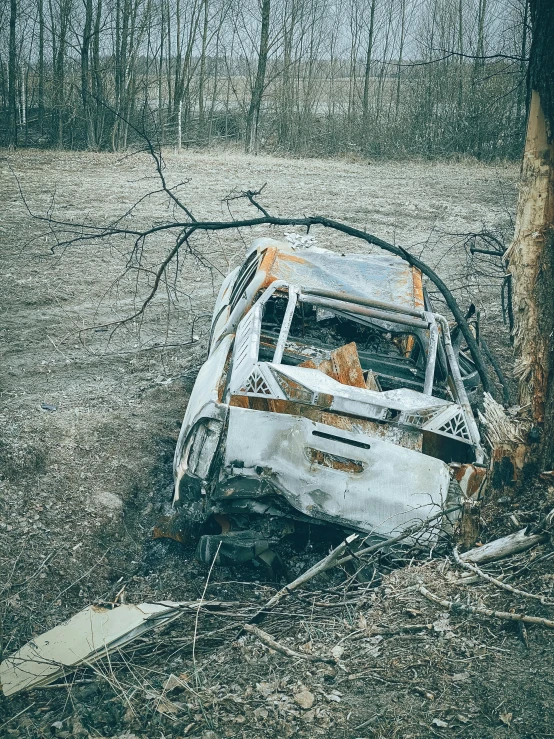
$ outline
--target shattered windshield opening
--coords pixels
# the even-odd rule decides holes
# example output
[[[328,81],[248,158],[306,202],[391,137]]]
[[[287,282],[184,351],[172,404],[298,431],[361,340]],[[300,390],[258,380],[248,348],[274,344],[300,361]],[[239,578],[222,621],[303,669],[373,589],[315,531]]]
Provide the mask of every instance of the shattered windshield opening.
[[[401,388],[408,388],[422,392],[424,386],[426,356],[421,337],[416,333],[388,330],[363,317],[300,302],[296,305],[281,362],[286,365],[316,366],[323,369],[322,363],[329,359],[331,352],[350,344],[355,344],[365,380],[372,389],[387,390]],[[260,348],[260,361],[272,361],[288,302],[288,297],[276,293],[265,303],[262,320]],[[437,387],[437,395],[443,395],[444,391]]]

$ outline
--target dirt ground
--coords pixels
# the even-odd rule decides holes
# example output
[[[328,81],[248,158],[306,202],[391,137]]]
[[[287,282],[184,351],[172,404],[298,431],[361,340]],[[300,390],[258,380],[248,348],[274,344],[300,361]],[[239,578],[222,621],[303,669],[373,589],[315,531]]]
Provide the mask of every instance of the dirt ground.
[[[0,583],[1,646],[5,656],[90,603],[112,600],[124,585],[128,603],[152,599],[188,600],[203,595],[208,569],[194,560],[194,538],[186,545],[152,539],[153,525],[168,508],[171,494],[173,449],[194,377],[205,353],[210,312],[222,275],[239,261],[254,234],[230,232],[193,242],[199,256],[184,255],[143,318],[114,331],[102,325],[131,315],[147,293],[152,274],[128,272],[130,239],[114,238],[106,245],[93,241],[52,250],[57,240],[48,223],[29,216],[21,192],[34,214],[53,214],[71,235],[77,222],[110,223],[158,185],[148,156],[26,151],[0,158],[0,221],[2,369],[0,396]],[[294,660],[268,649],[240,628],[240,619],[200,613],[194,640],[195,619],[187,614],[154,639],[138,645],[112,665],[78,673],[68,685],[0,699],[0,736],[20,737],[251,737],[540,737],[553,736],[552,632],[530,626],[525,637],[509,624],[459,614],[448,616],[416,591],[420,579],[443,596],[485,603],[500,610],[521,609],[521,602],[481,584],[463,592],[455,581],[453,565],[441,560],[411,565],[384,577],[377,586],[340,595],[341,573],[318,580],[312,597],[292,599],[263,624],[281,642],[310,654],[333,655],[334,664]],[[353,162],[247,157],[230,149],[213,152],[166,154],[168,183],[186,182],[178,191],[199,218],[219,219],[250,212],[241,201],[221,202],[230,191],[265,186],[262,201],[275,215],[323,214],[357,226],[419,253],[453,285],[463,302],[476,301],[490,345],[500,347],[505,370],[510,363],[496,277],[475,279],[459,236],[485,227],[508,233],[516,199],[517,166],[503,165]],[[249,604],[263,603],[279,586],[253,565],[234,569],[214,568],[206,592],[209,597]],[[548,544],[516,560],[513,568],[532,572],[536,591],[550,596],[552,581]],[[157,224],[174,216],[164,199],[156,194],[126,216],[125,224]],[[293,577],[326,552],[329,543],[311,540],[290,554],[288,577]],[[158,265],[172,238],[161,234],[146,246],[145,265]],[[358,250],[365,247],[327,232],[316,232],[319,246]],[[181,675],[183,686],[160,698],[170,674]],[[553,617],[549,606],[523,602],[532,614]]]

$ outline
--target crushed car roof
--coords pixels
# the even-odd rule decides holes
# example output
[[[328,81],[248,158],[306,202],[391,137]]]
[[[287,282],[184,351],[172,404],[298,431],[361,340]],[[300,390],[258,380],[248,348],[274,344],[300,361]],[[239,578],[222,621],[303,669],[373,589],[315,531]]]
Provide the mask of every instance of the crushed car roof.
[[[265,286],[278,279],[306,288],[332,290],[363,298],[369,295],[375,300],[396,305],[400,308],[420,310],[424,309],[424,300],[421,273],[399,257],[381,254],[343,254],[312,246],[296,248],[289,243],[266,238],[255,240],[250,252],[267,250],[264,256],[259,269],[266,272]]]

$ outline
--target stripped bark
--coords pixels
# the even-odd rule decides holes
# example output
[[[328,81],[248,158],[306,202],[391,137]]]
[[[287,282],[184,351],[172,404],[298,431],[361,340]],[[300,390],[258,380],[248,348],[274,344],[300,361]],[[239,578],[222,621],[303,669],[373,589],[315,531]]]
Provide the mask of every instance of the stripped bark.
[[[519,382],[519,397],[521,407],[529,405],[533,421],[543,429],[540,457],[543,466],[551,467],[554,460],[554,391],[552,379],[554,364],[552,357],[554,328],[554,198],[554,43],[554,7],[550,0],[531,0],[530,5],[533,39],[531,48],[529,74],[531,97],[525,151],[522,165],[519,201],[514,240],[506,255],[509,270],[513,284],[514,324],[513,338],[517,358],[516,371]]]
[[[478,564],[483,564],[501,559],[519,553],[545,541],[546,537],[545,533],[534,534],[528,535],[525,528],[515,533],[488,543],[480,547],[474,548],[460,555],[460,560],[465,563],[466,562]]]

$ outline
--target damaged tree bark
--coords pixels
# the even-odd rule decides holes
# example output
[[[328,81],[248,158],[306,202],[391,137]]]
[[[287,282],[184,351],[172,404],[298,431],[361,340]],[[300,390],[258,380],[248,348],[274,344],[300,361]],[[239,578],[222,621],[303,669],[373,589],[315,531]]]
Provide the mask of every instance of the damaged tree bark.
[[[519,404],[530,408],[533,421],[543,430],[538,460],[542,467],[551,468],[554,462],[554,390],[552,378],[554,363],[552,358],[554,322],[554,46],[554,5],[548,0],[530,0],[533,35],[530,57],[529,77],[531,96],[526,143],[521,173],[519,200],[514,240],[505,256],[513,281],[514,325],[513,337],[517,360],[515,371],[519,381]]]

